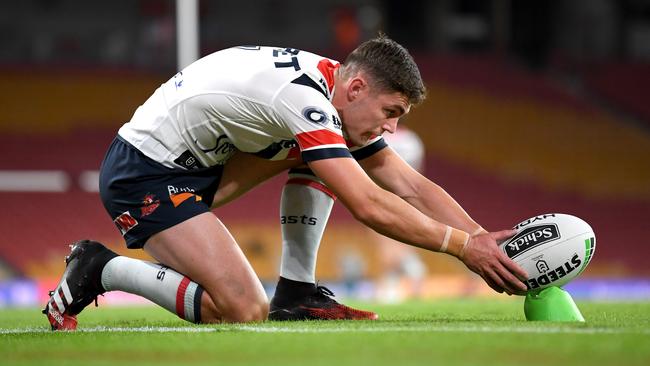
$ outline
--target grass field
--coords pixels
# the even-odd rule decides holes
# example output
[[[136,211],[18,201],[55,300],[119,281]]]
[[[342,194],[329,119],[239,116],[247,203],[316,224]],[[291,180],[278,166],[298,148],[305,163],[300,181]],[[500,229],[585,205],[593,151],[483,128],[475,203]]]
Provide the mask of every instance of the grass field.
[[[79,317],[79,332],[49,332],[45,317],[36,309],[0,309],[0,365],[80,365],[84,364],[183,365],[221,364],[248,365],[510,365],[650,365],[650,303],[578,303],[587,323],[552,323],[526,322],[523,315],[523,301],[517,300],[465,300],[426,302],[412,302],[398,305],[354,304],[379,312],[382,320],[371,322],[272,322],[244,325],[209,325],[197,326],[181,321],[163,310],[153,307],[122,308],[118,307],[89,307]]]

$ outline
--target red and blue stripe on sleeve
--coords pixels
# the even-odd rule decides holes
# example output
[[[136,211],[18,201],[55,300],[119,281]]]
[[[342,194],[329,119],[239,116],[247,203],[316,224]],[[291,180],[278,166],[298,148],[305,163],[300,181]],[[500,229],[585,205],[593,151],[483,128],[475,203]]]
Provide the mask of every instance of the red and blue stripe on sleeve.
[[[352,158],[352,156],[346,145],[344,138],[340,135],[329,130],[323,129],[313,131],[303,132],[296,135],[296,139],[300,147],[303,161],[306,162],[331,158],[336,158],[345,157]]]

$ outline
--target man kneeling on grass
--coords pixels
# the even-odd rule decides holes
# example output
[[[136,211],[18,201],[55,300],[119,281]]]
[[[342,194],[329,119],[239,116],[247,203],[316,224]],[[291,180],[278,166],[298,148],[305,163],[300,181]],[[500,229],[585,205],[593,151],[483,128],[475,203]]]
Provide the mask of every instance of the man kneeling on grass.
[[[416,65],[406,49],[383,35],[359,45],[342,63],[294,48],[244,46],[219,51],[196,61],[161,85],[120,130],[109,148],[100,170],[100,197],[126,242],[128,249],[143,249],[160,264],[119,256],[97,242],[87,240],[76,243],[66,261],[66,271],[44,310],[53,329],[76,329],[76,316],[102,292],[120,290],[143,296],[190,322],[203,323],[311,319],[376,319],[378,314],[350,308],[335,301],[330,291],[313,283],[317,248],[335,196],[339,198],[358,220],[380,233],[410,245],[454,255],[485,280],[494,290],[511,294],[525,291],[525,272],[498,249],[497,242],[514,234],[510,230],[488,234],[441,188],[418,173],[388,148],[381,134],[395,132],[399,118],[424,99],[425,88]],[[283,256],[280,282],[270,305],[259,279],[228,230],[210,210],[236,198],[268,178],[289,169],[290,178],[283,192],[282,211],[309,210],[319,216],[318,225],[304,225],[298,229],[283,228]]]

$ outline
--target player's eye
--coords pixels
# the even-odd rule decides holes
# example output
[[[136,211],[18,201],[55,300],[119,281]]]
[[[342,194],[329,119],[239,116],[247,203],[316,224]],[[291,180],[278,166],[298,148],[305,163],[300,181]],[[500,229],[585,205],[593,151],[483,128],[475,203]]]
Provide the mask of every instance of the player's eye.
[[[397,112],[395,110],[389,109],[384,109],[384,112],[386,116],[386,118],[393,118],[397,116]]]

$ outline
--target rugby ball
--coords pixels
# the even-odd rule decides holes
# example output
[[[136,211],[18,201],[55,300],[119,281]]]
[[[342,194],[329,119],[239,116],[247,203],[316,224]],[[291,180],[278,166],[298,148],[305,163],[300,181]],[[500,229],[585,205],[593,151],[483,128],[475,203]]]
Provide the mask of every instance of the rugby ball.
[[[536,216],[523,221],[515,226],[516,234],[499,245],[500,249],[514,261],[527,271],[529,277],[526,282],[529,292],[535,292],[551,286],[563,286],[583,272],[593,256],[596,242],[594,232],[590,225],[581,219],[572,215],[555,213]]]

